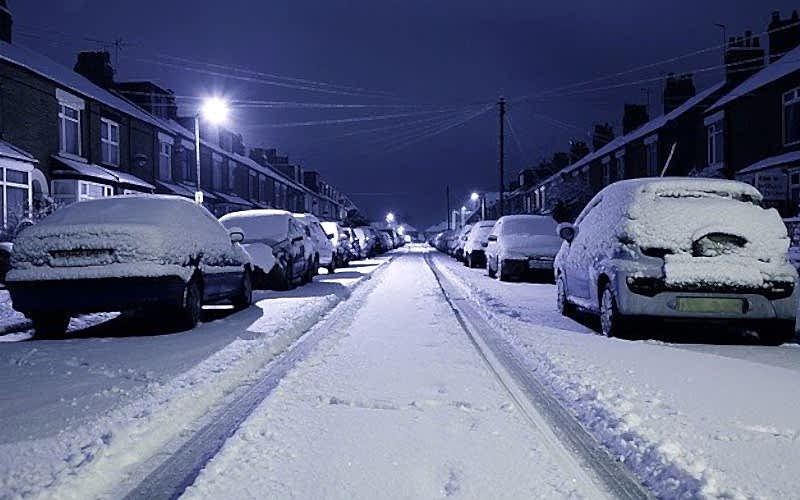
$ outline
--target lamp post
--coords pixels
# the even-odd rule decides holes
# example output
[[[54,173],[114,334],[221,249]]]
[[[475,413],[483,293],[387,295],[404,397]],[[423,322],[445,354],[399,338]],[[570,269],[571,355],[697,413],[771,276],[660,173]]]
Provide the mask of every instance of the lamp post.
[[[480,219],[481,221],[485,220],[485,198],[477,192],[473,192],[470,197],[471,201],[476,203],[480,202],[480,208],[481,212]]]
[[[200,120],[201,116],[206,120],[217,125],[224,123],[226,121],[229,111],[228,103],[224,100],[215,96],[204,101],[199,112],[195,116],[195,149],[196,171],[196,184],[195,201],[198,205],[203,203],[203,196],[200,177],[201,173],[200,132]]]

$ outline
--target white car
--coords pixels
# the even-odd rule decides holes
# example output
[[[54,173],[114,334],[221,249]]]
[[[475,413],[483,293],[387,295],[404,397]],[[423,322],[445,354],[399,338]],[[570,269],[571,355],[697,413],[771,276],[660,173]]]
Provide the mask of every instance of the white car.
[[[463,252],[464,256],[464,265],[471,268],[482,267],[486,267],[486,256],[485,251],[488,246],[488,237],[493,229],[496,222],[495,220],[485,220],[475,224],[469,234],[464,246]]]
[[[12,268],[6,277],[14,308],[31,319],[38,337],[63,337],[71,315],[99,312],[110,312],[143,309],[161,315],[180,329],[189,329],[198,324],[203,304],[229,303],[237,307],[248,307],[252,299],[252,266],[249,257],[239,244],[245,236],[239,228],[225,229],[213,215],[200,205],[181,197],[149,195],[112,197],[80,202],[61,208],[38,224],[25,229],[16,237],[12,257]]]
[[[245,234],[242,245],[250,256],[254,266],[254,281],[257,288],[287,290],[298,284],[306,283],[312,280],[316,269],[310,259],[311,254],[305,250],[305,246],[312,246],[305,236],[305,228],[287,211],[270,209],[268,210],[248,210],[226,214],[219,220],[225,227],[240,227]]]
[[[557,224],[551,217],[538,215],[512,215],[502,217],[497,221],[487,239],[486,260],[487,271],[490,277],[498,276],[501,281],[532,276],[542,278],[552,279],[553,263],[562,243],[556,232]]]
[[[334,248],[329,237],[325,232],[316,216],[309,214],[293,214],[295,218],[308,229],[308,234],[312,240],[315,252],[315,257],[318,267],[323,267],[327,269],[329,273],[333,273],[335,269],[334,256]]]

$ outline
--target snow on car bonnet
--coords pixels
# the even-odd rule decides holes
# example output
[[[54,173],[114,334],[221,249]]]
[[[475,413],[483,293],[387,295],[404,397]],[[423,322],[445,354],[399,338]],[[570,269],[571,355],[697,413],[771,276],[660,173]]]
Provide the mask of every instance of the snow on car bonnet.
[[[789,243],[786,228],[776,210],[759,207],[762,197],[756,189],[744,183],[722,180],[667,179],[642,182],[634,186],[623,229],[621,233],[626,240],[637,246],[646,255],[663,256],[665,262],[664,271],[667,283],[676,285],[697,284],[719,284],[761,287],[768,281],[793,279],[786,258]]]
[[[61,277],[70,277],[84,272],[72,262],[59,262],[60,255],[86,250],[91,254],[83,266],[105,267],[106,274],[118,270],[117,276],[131,276],[144,273],[145,263],[164,266],[164,272],[174,273],[176,266],[183,273],[191,274],[191,263],[200,260],[203,265],[209,265],[221,270],[227,267],[240,265],[248,260],[241,249],[232,245],[226,231],[208,211],[189,200],[172,196],[143,195],[113,197],[75,203],[60,209],[34,226],[25,229],[16,240],[14,251],[14,268],[10,274],[10,279],[39,279],[41,269],[57,267]],[[146,272],[150,276],[157,272],[151,267]]]

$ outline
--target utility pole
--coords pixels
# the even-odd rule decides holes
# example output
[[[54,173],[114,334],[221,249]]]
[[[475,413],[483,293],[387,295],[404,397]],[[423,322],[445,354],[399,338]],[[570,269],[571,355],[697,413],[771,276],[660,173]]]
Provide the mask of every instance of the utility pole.
[[[450,198],[450,189],[448,184],[446,187],[446,207],[447,213],[446,211],[447,229],[450,230],[451,228],[451,221]]]
[[[498,102],[499,114],[499,138],[498,136],[499,156],[498,160],[499,168],[499,180],[500,184],[499,189],[499,209],[498,211],[499,217],[503,217],[505,208],[504,201],[504,152],[504,137],[505,107],[506,103],[504,97],[501,96]]]

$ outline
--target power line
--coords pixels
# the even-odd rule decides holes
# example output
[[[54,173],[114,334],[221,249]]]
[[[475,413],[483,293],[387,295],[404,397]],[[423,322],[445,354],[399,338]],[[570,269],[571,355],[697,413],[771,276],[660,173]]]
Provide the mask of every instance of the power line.
[[[365,116],[359,117],[298,122],[284,123],[275,123],[251,125],[246,127],[250,129],[261,128],[286,128],[308,126],[335,125],[350,123],[364,122],[423,115],[447,113],[453,112],[450,110],[434,110],[432,111],[423,111],[415,112]]]

